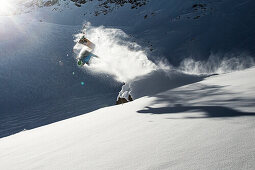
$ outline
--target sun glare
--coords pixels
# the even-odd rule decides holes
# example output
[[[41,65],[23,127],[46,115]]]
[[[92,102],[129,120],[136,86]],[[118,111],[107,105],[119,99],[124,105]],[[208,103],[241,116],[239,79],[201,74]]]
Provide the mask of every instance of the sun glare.
[[[14,1],[8,0],[0,0],[0,15],[10,15],[14,14],[15,10],[15,5]]]

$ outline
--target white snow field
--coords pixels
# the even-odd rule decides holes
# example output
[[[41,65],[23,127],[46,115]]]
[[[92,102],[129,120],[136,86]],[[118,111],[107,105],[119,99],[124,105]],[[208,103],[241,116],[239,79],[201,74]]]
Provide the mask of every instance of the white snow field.
[[[153,96],[147,96],[126,104],[103,108],[90,113],[34,129],[21,132],[11,136],[0,139],[0,170],[9,170],[52,169],[57,170],[72,169],[79,170],[90,169],[172,169],[238,169],[255,169],[255,98],[255,67],[246,70],[208,77],[202,81],[173,89]]]

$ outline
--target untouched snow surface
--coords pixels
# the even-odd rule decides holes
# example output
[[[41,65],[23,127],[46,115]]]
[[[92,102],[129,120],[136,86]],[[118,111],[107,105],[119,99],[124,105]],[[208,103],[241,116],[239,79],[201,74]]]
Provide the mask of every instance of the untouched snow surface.
[[[254,80],[255,68],[251,68],[246,70],[208,77],[202,81],[177,88],[148,97],[144,97],[127,104],[103,108],[87,114],[16,134],[11,136],[0,139],[0,168],[5,170],[14,169],[24,170],[33,169],[136,169],[249,169],[255,169],[255,128],[254,124],[255,118],[255,89]]]

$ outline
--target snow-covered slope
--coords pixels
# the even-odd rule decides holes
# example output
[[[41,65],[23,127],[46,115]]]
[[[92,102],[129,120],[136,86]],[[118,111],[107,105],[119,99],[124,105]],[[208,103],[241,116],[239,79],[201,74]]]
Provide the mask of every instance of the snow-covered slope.
[[[147,95],[152,95],[178,86],[197,81],[204,77],[185,75],[182,71],[189,74],[212,73],[223,73],[230,70],[243,69],[254,65],[254,51],[255,37],[254,10],[255,0],[238,0],[234,1],[228,0],[154,0],[146,1],[146,5],[132,9],[132,5],[128,3],[122,6],[115,4],[120,1],[102,1],[92,0],[78,7],[73,1],[65,0],[0,0],[0,137],[7,136],[25,129],[30,129],[89,112],[95,109],[114,104],[122,84],[114,80],[128,83],[128,88],[122,90],[123,94],[129,91],[135,99]],[[73,35],[77,35],[82,29],[84,23],[91,23],[91,29],[88,33],[88,37],[97,44],[96,54],[100,56],[100,60],[86,70],[80,69],[76,66],[75,56],[73,52],[74,40]],[[95,15],[95,12],[102,9],[98,4],[106,2],[114,9],[106,14]],[[22,9],[18,9],[22,3]],[[7,15],[20,14],[13,16]]]
[[[237,57],[243,54],[247,56],[255,54],[253,46],[254,42],[254,32],[255,26],[253,17],[255,4],[254,0],[238,0],[234,1],[228,0],[196,0],[192,1],[188,0],[151,0],[145,5],[136,9],[131,9],[131,5],[128,3],[104,15],[95,16],[94,12],[99,8],[97,4],[101,1],[92,0],[78,8],[70,2],[70,8],[58,11],[53,10],[55,6],[50,7],[50,9],[37,10],[32,14],[40,20],[48,22],[56,23],[64,25],[79,25],[85,22],[90,22],[94,26],[102,26],[120,28],[125,31],[128,35],[132,35],[139,44],[148,48],[149,57],[154,60],[160,57],[166,57],[171,64],[178,65],[184,58],[191,57],[197,60],[206,60],[212,53],[222,58],[223,56],[232,57]]]
[[[255,89],[254,80],[255,68],[251,68],[246,70],[209,77],[202,81],[177,88],[148,97],[144,97],[127,104],[103,108],[87,114],[16,134],[11,136],[0,139],[0,169],[10,170],[15,169],[23,170],[36,169],[148,169],[238,169],[255,169],[255,128],[254,124],[255,118]]]
[[[0,137],[7,136],[21,131],[24,129],[29,129],[44,125],[75,116],[106,106],[113,105],[118,94],[121,84],[104,75],[93,75],[77,67],[72,49],[74,45],[73,39],[73,34],[79,32],[81,26],[69,26],[37,21],[32,15],[25,14],[18,16],[0,17]]]

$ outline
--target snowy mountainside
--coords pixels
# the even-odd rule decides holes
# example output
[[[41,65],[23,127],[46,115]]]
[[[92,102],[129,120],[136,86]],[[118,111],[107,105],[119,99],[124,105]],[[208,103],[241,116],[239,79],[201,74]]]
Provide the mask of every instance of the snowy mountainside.
[[[206,77],[215,74],[220,74],[240,70],[254,66],[255,63],[253,58],[245,54],[241,54],[238,56],[233,55],[231,56],[227,55],[220,57],[217,55],[210,55],[207,61],[196,61],[193,59],[188,57],[181,62],[179,67],[174,67],[163,58],[155,60],[150,60],[148,53],[146,48],[141,46],[135,42],[133,38],[125,33],[123,30],[115,28],[109,28],[102,26],[97,27],[93,26],[88,22],[83,25],[83,30],[79,33],[75,35],[75,40],[76,44],[74,47],[74,51],[78,51],[76,58],[78,60],[87,46],[80,45],[79,41],[83,35],[96,44],[96,48],[92,51],[97,57],[92,58],[89,65],[85,64],[82,68],[94,74],[100,74],[104,73],[110,75],[117,81],[125,83],[118,97],[124,98],[128,99],[129,94],[134,99],[141,97],[158,93],[178,86],[187,84],[201,80]]]
[[[95,1],[89,1],[80,7],[77,7],[70,2],[71,7],[60,12],[53,10],[54,6],[34,11],[33,15],[42,20],[55,23],[77,25],[87,22],[91,22],[92,26],[98,26],[102,25],[108,27],[113,27],[122,29],[125,33],[133,37],[138,44],[148,48],[149,59],[155,60],[159,57],[165,57],[172,64],[176,66],[186,58],[190,57],[197,61],[208,59],[212,54],[221,57],[228,55],[228,57],[234,56],[238,57],[241,54],[245,53],[245,55],[253,57],[254,51],[252,46],[254,38],[253,30],[255,26],[253,20],[254,10],[252,10],[255,5],[254,1],[250,0],[245,1],[239,0],[233,2],[229,0],[217,1],[204,0],[202,1],[188,1],[167,0],[157,1],[153,0],[138,8],[132,9],[130,4],[126,4],[115,9],[109,12],[105,15],[95,15],[94,13],[97,8],[99,2]]]
[[[92,26],[98,26],[102,25],[108,27],[121,28],[125,33],[134,37],[138,44],[148,48],[149,58],[155,60],[159,57],[165,57],[172,64],[176,66],[186,58],[190,57],[198,61],[207,59],[213,54],[221,58],[227,55],[229,57],[234,56],[238,57],[241,53],[253,57],[254,51],[252,46],[254,38],[254,29],[255,25],[253,19],[254,12],[253,8],[255,5],[254,1],[250,0],[245,1],[239,0],[233,2],[229,0],[218,1],[204,0],[198,0],[192,1],[186,0],[182,1],[174,0],[149,1],[142,5],[132,9],[132,5],[128,2],[121,5],[118,4],[119,1],[98,1],[88,1],[84,4],[80,1],[57,1],[50,6],[42,6],[31,11],[32,15],[39,20],[66,25],[80,25],[85,22],[91,22]],[[105,4],[114,7],[114,8],[105,14],[95,15],[95,12],[104,8],[101,4],[105,2],[109,4]],[[81,3],[81,7],[76,7],[75,2]],[[59,7],[62,10],[54,10]],[[64,7],[67,2],[68,7]]]
[[[0,25],[5,29],[0,29],[1,40],[0,45],[0,96],[0,125],[1,123],[0,134],[1,137],[22,131],[24,129],[29,129],[82,114],[106,106],[113,105],[121,85],[106,75],[92,75],[78,68],[74,59],[72,50],[73,44],[73,33],[78,32],[80,27],[63,25],[41,22],[24,14],[23,16],[5,17],[0,17]]]
[[[238,0],[234,2],[229,0],[217,1],[179,1],[175,0],[147,1],[145,5],[132,9],[132,4],[128,3],[123,5],[109,4],[113,9],[105,14],[94,15],[96,11],[106,7],[100,7],[101,1],[88,1],[79,7],[72,1],[31,1],[27,0],[23,11],[14,16],[4,15],[0,16],[0,81],[5,83],[0,84],[0,106],[1,125],[0,132],[1,137],[9,135],[25,129],[29,129],[88,112],[101,107],[113,104],[118,94],[130,93],[136,98],[155,94],[182,85],[201,80],[207,75],[244,69],[254,65],[254,30],[253,18],[254,12],[253,7],[255,3],[251,0],[244,1]],[[100,56],[100,60],[95,62],[90,68],[81,69],[77,67],[73,51],[75,36],[83,30],[83,24],[91,22],[91,28],[88,37],[97,43],[96,53]],[[129,91],[121,90],[123,82],[127,83]],[[119,37],[115,34],[122,32]],[[55,108],[53,103],[57,103]]]
[[[0,139],[0,168],[8,170],[14,167],[20,169],[98,169],[210,169],[255,169],[254,150],[255,152],[254,137],[254,126],[255,114],[254,99],[255,93],[254,79],[255,67],[246,70],[208,77],[202,81],[173,89],[148,97],[144,97],[127,104],[108,107],[80,116],[30,130],[24,131],[14,135]]]

